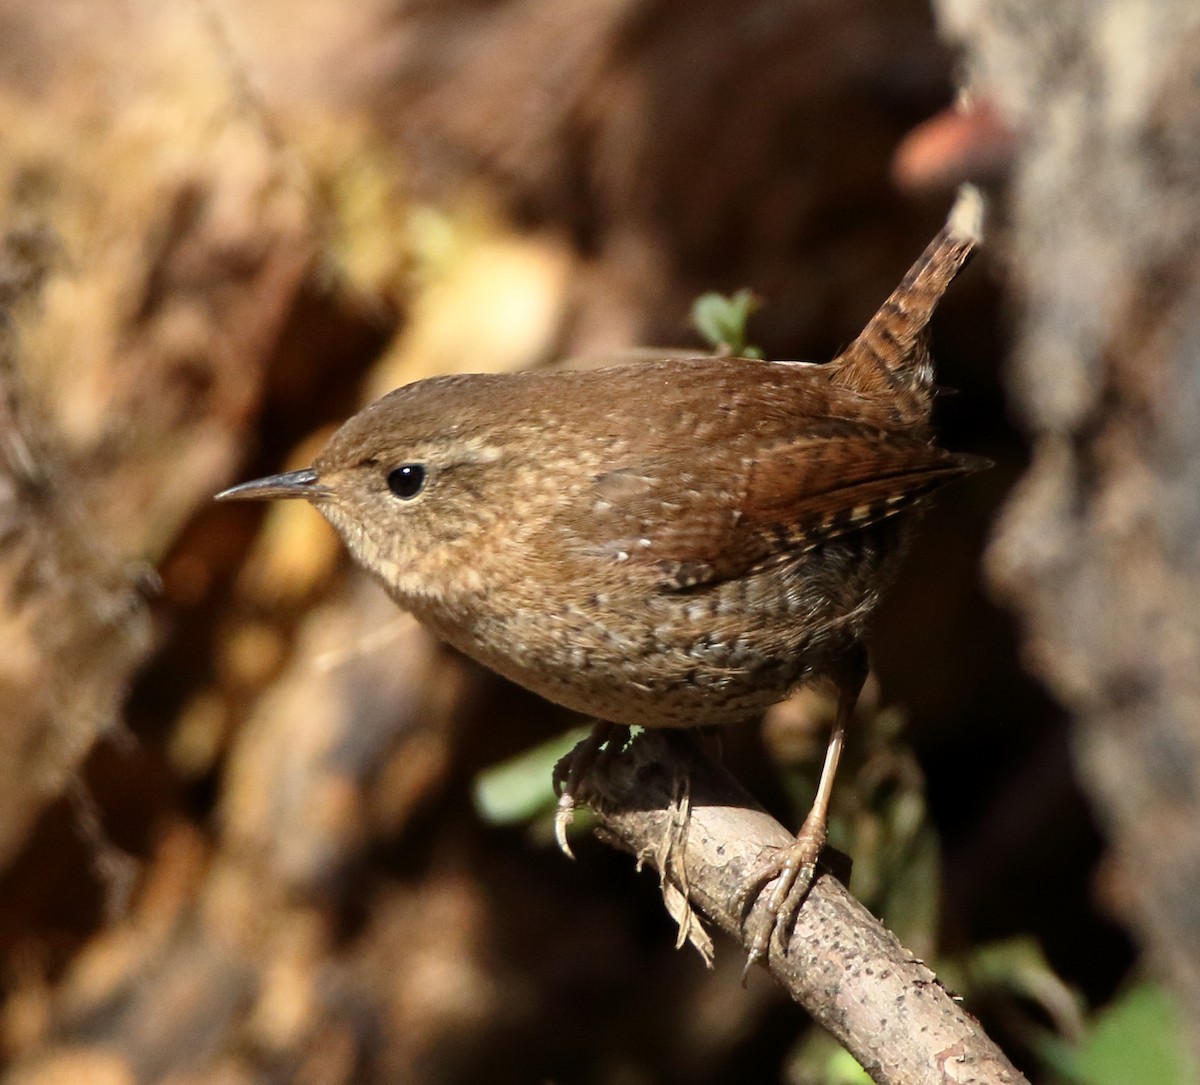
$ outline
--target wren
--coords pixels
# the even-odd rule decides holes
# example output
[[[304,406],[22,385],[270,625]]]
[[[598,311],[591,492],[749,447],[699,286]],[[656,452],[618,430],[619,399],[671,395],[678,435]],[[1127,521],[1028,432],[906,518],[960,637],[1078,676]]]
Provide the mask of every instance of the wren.
[[[982,204],[975,190],[964,190],[945,225],[853,344],[826,365],[705,356],[668,358],[602,369],[442,376],[400,387],[357,414],[338,430],[312,467],[241,484],[219,498],[304,498],[338,530],[352,554],[398,602],[440,637],[482,664],[557,703],[611,724],[669,728],[732,723],[756,716],[802,683],[831,678],[839,691],[836,720],[816,800],[793,849],[759,873],[756,886],[776,878],[769,905],[778,925],[800,903],[824,840],[829,797],[845,730],[866,672],[863,631],[897,566],[916,513],[934,489],[982,463],[933,444],[929,418],[935,390],[925,331],[933,310],[978,240]],[[559,825],[570,805],[570,780]],[[759,938],[751,962],[766,949]]]

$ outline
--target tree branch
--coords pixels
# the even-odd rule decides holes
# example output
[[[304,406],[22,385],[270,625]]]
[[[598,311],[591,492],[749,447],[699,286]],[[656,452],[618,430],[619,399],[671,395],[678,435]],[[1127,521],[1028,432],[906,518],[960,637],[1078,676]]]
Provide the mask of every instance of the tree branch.
[[[799,913],[785,954],[773,940],[767,965],[771,973],[811,1015],[854,1055],[879,1085],[942,1085],[948,1082],[981,1085],[1012,1085],[1026,1081],[929,969],[918,960],[833,877],[820,875]],[[689,918],[677,905],[683,898],[715,926],[748,945],[747,932],[768,919],[759,900],[743,925],[737,898],[747,877],[771,849],[788,846],[793,836],[754,802],[728,774],[675,734],[648,731],[639,735],[623,752],[604,755],[581,783],[579,797],[597,814],[599,835],[659,870],[668,905],[686,933]]]

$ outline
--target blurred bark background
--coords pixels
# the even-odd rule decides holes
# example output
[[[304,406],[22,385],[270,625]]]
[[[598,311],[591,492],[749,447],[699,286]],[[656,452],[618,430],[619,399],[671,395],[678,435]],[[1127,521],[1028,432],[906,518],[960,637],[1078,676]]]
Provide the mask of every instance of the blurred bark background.
[[[993,98],[1022,138],[1012,183],[1010,276],[1019,313],[1009,384],[1022,421],[1033,437],[1032,463],[1005,512],[989,556],[994,581],[1023,617],[1025,654],[1076,716],[1078,765],[1113,842],[1112,877],[1118,901],[1179,997],[1187,1035],[1200,1055],[1200,571],[1200,59],[1200,10],[1188,2],[1042,5],[1022,2],[987,4],[942,0],[947,26],[966,43],[976,91]]]
[[[854,335],[941,222],[956,176],[1013,171],[1012,221],[940,312],[935,336],[947,446],[989,455],[997,469],[948,492],[929,517],[875,631],[875,674],[839,807],[839,841],[856,856],[855,890],[920,952],[945,963],[991,1031],[1036,1078],[1050,1031],[1071,1039],[1139,973],[1128,921],[1197,1022],[1196,937],[1195,448],[1197,158],[1197,25],[1182,0],[1147,10],[1132,0],[1057,15],[1017,0],[943,0],[941,14],[982,104],[967,122],[950,113],[953,58],[919,0],[700,0],[440,0],[436,3],[190,0],[172,3],[0,0],[0,306],[0,706],[0,1056],[13,1083],[56,1083],[695,1082],[835,1080],[839,1062],[762,975],[740,988],[741,957],[718,942],[715,971],[678,952],[653,881],[582,836],[574,865],[550,848],[541,819],[505,821],[477,799],[481,774],[578,722],[440,648],[356,572],[309,508],[213,507],[210,494],[239,479],[305,464],[336,423],[383,390],[437,372],[513,368],[648,343],[697,345],[685,318],[697,293],[749,286],[767,300],[750,333],[770,357],[827,358]],[[797,822],[828,705],[809,693],[725,740],[725,761],[786,821]],[[1081,722],[1080,765],[1118,850],[1108,860],[1074,775],[1067,718],[1019,665],[1017,632],[985,596],[978,569],[991,522],[1030,454],[1034,463],[990,556],[1035,667]],[[996,315],[998,281],[1013,282],[1012,384],[1022,429],[1010,423],[997,373],[1011,347]]]

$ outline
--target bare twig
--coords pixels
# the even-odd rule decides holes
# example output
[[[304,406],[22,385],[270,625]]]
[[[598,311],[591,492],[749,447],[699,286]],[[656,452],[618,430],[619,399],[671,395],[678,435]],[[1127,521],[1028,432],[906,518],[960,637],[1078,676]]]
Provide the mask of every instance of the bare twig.
[[[879,1085],[944,1085],[948,1082],[981,1085],[1012,1085],[1026,1080],[926,966],[917,959],[832,876],[820,876],[799,912],[786,953],[773,943],[767,965],[772,974],[807,1011],[857,1058]],[[745,879],[771,849],[787,846],[793,839],[786,829],[764,812],[725,771],[671,733],[645,732],[623,752],[602,758],[584,782],[581,797],[596,813],[601,836],[659,870],[662,879],[714,925],[746,944],[757,923],[768,919],[756,903],[743,926],[738,900]],[[679,831],[676,813],[683,790],[691,807],[685,830]]]

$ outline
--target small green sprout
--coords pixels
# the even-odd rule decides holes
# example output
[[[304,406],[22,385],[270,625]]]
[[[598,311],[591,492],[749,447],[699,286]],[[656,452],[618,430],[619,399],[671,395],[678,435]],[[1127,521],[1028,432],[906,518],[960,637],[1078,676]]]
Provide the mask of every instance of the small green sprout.
[[[747,343],[747,323],[750,316],[761,307],[761,300],[748,289],[743,288],[730,296],[707,292],[693,302],[690,317],[693,327],[709,344],[717,355],[753,358],[762,358],[761,350]]]

